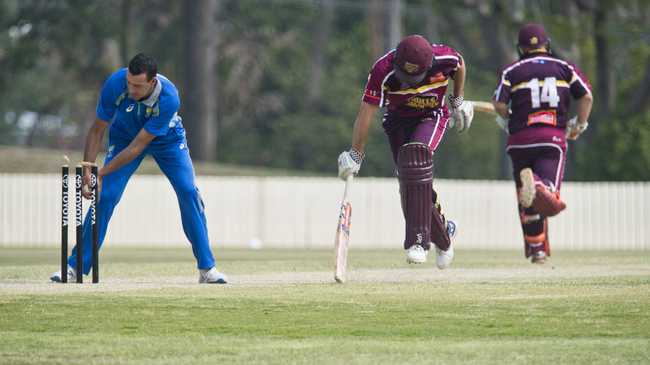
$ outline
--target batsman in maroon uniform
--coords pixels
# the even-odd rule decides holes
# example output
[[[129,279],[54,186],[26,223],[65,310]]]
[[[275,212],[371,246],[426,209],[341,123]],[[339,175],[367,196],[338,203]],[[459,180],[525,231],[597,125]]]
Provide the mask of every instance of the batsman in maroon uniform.
[[[511,160],[517,189],[520,218],[525,244],[525,255],[534,263],[543,263],[550,254],[550,246],[548,236],[548,218],[556,215],[567,207],[560,197],[560,189],[563,177],[567,148],[567,138],[575,139],[586,130],[593,100],[589,81],[575,65],[554,56],[550,49],[550,40],[540,24],[529,24],[521,28],[518,38],[518,45],[521,59],[503,68],[494,96],[493,103],[498,114],[497,122],[509,135],[506,150]],[[568,119],[569,105],[572,97],[577,99],[577,116]]]
[[[411,35],[402,40],[395,49],[378,59],[371,69],[354,127],[351,150],[339,154],[339,177],[345,180],[349,175],[358,173],[362,162],[369,126],[379,108],[384,107],[383,126],[391,147],[400,185],[402,208],[406,223],[405,248],[408,263],[425,263],[432,242],[436,247],[437,265],[440,269],[448,267],[452,262],[454,253],[451,241],[456,229],[455,222],[445,220],[441,212],[433,186],[433,155],[448,127],[456,127],[459,132],[469,128],[473,117],[473,109],[471,103],[464,102],[465,65],[462,57],[457,51],[444,45],[432,44],[420,35]],[[453,95],[445,96],[450,79],[453,81]]]

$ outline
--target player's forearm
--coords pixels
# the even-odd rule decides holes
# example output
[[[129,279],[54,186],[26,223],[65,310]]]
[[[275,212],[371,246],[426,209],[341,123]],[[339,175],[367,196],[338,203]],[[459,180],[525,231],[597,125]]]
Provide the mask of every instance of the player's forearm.
[[[142,128],[134,140],[114,158],[98,172],[101,178],[119,169],[132,161],[141,154],[142,154],[151,141],[155,138],[155,135],[149,133],[146,129]]]
[[[114,158],[107,164],[99,170],[99,175],[103,177],[119,169],[133,160],[142,153],[142,150],[134,146],[129,146],[123,150]]]
[[[89,130],[86,139],[84,151],[84,161],[89,162],[95,162],[98,154],[101,149],[105,128],[103,127],[96,121],[93,125]]]
[[[493,100],[492,99],[492,103],[497,114],[501,116],[501,117],[505,119],[509,119],[509,109],[507,104]]]
[[[593,103],[593,96],[589,93],[578,99],[577,105],[577,122],[580,124],[587,123],[592,107]]]
[[[463,96],[464,94],[464,89],[466,77],[466,67],[464,61],[458,68],[453,78],[454,80],[453,95],[456,97]]]
[[[352,148],[363,154],[364,152],[365,146],[367,139],[369,129],[376,112],[379,108],[378,106],[372,105],[362,101],[354,126],[352,144]]]

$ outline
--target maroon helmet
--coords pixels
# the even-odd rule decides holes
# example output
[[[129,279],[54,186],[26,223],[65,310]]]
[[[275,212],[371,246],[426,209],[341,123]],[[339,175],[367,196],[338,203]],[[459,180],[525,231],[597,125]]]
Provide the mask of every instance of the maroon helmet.
[[[422,36],[418,35],[410,35],[402,40],[398,45],[395,52],[395,57],[393,62],[393,66],[395,73],[399,80],[412,86],[416,85],[422,81],[425,77],[427,72],[431,67],[434,58],[431,43]]]
[[[531,48],[538,48],[548,44],[550,40],[544,28],[541,24],[530,23],[525,25],[520,29],[518,37],[518,46],[522,47]]]

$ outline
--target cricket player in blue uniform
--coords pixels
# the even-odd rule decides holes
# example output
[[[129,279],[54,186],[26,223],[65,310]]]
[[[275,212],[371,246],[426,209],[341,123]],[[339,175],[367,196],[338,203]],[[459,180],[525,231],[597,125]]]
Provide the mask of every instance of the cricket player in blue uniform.
[[[162,75],[158,74],[156,61],[150,56],[138,54],[129,63],[128,68],[121,69],[111,75],[105,82],[101,92],[96,110],[96,119],[87,136],[84,154],[84,162],[94,162],[100,150],[105,129],[109,127],[108,149],[104,164],[98,173],[100,196],[97,209],[98,215],[99,244],[102,245],[113,210],[118,203],[129,180],[147,154],[151,155],[169,180],[175,190],[180,207],[183,229],[192,247],[199,271],[199,283],[211,283],[224,284],[228,281],[225,275],[216,270],[214,258],[210,248],[203,202],[195,183],[194,171],[181,119],[178,113],[180,102],[178,92],[174,84]],[[90,273],[91,255],[91,231],[90,216],[87,214],[84,224],[84,274]],[[76,246],[68,260],[68,279],[75,281]],[[85,167],[84,186],[90,185],[89,169]],[[54,273],[51,281],[60,281],[60,273]],[[90,192],[85,190],[84,194],[88,199]]]

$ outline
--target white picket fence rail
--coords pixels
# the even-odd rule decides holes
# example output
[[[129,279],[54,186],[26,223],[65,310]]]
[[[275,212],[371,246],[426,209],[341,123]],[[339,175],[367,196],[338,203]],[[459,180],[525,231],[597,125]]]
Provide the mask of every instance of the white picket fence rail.
[[[293,248],[332,247],[343,183],[334,178],[254,177],[200,177],[197,181],[205,203],[212,246],[246,247],[259,242],[264,247]],[[561,215],[550,220],[550,238],[554,249],[593,249],[650,250],[647,227],[650,223],[650,183],[567,183],[563,185],[563,197],[569,207]],[[521,249],[522,242],[513,183],[506,181],[439,180],[434,181],[446,214],[459,222],[458,248]],[[57,246],[60,239],[61,184],[59,174],[0,174],[0,246]],[[109,226],[107,244],[127,246],[171,246],[188,244],[182,230],[176,197],[164,176],[136,176],[131,180]],[[398,185],[396,179],[357,178],[350,193],[353,207],[351,234],[351,246],[361,248],[400,248],[403,240],[404,224],[399,202]],[[74,233],[71,226],[70,241],[74,243]]]

